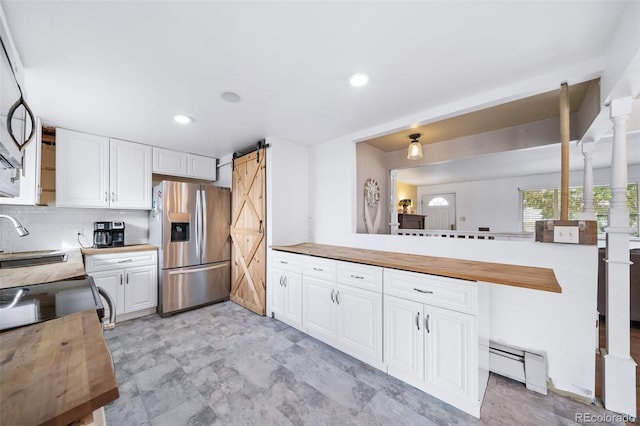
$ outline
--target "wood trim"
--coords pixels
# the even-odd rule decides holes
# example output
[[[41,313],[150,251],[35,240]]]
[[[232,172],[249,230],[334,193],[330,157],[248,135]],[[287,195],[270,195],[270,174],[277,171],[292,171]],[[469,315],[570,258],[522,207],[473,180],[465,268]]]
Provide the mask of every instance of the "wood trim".
[[[497,263],[418,255],[364,249],[308,243],[303,243],[291,246],[271,246],[274,250],[307,255],[395,269],[474,281],[480,281],[558,293],[563,292],[552,269],[546,268]]]

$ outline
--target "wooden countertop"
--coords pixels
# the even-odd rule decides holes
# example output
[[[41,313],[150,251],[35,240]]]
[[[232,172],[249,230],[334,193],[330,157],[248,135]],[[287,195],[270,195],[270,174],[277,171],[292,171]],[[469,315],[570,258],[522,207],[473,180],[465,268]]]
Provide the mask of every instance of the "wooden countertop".
[[[33,284],[37,284],[85,276],[85,271],[81,253],[79,249],[72,249],[70,250],[63,250],[69,253],[68,260],[64,262],[12,268],[0,269],[0,288],[8,288]]]
[[[117,253],[122,253],[143,251],[156,250],[159,248],[155,245],[143,244],[139,244],[137,245],[132,245],[119,247],[101,248],[82,248],[81,251],[82,255],[108,254]]]
[[[119,397],[116,379],[100,323],[95,310],[89,310],[49,321],[17,329],[0,334],[0,422],[3,426],[20,425],[66,425],[89,414]]]
[[[468,280],[480,281],[551,292],[562,293],[561,288],[552,269],[536,267],[437,257],[345,247],[307,243],[290,246],[271,246],[273,250],[295,253],[402,270]]]

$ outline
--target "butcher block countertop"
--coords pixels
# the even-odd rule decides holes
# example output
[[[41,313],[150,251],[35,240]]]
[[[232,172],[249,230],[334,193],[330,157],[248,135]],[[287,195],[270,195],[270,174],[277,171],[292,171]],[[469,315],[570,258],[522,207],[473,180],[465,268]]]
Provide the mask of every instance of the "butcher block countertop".
[[[427,256],[336,246],[306,243],[289,246],[271,246],[275,250],[332,259],[421,273],[461,279],[493,283],[558,293],[563,292],[552,269],[535,267],[438,257]]]
[[[3,426],[20,425],[67,425],[89,414],[119,397],[116,379],[100,323],[95,310],[88,310],[53,320],[17,329],[0,334],[0,422]]]
[[[65,250],[69,255],[67,261],[63,262],[11,268],[0,269],[0,288],[7,288],[34,284],[38,284],[67,279],[86,276],[81,253],[79,249],[72,249],[70,250]]]
[[[155,245],[143,244],[139,244],[133,245],[119,247],[101,248],[81,248],[82,255],[108,254],[117,253],[123,253],[145,251],[153,250],[157,250],[159,248]]]

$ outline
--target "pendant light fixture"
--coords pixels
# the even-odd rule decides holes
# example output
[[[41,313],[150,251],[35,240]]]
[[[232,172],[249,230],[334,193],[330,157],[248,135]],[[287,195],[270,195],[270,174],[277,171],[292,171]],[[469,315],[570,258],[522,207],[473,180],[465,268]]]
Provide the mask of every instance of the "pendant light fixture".
[[[422,134],[417,133],[415,134],[411,134],[409,137],[411,140],[408,150],[407,159],[414,160],[423,158],[422,150],[422,146],[418,140]]]

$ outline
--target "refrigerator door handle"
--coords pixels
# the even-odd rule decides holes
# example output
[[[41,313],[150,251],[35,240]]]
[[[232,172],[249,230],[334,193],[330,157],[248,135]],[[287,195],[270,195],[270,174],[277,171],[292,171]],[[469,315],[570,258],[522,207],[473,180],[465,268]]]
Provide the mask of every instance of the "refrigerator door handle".
[[[201,245],[200,249],[201,255],[201,263],[205,263],[205,259],[207,251],[207,225],[208,219],[207,204],[206,191],[203,189],[199,190],[200,194],[201,222],[200,226],[201,234]]]
[[[195,220],[196,224],[195,234],[196,256],[199,258],[200,264],[201,262],[200,238],[202,234],[201,229],[202,222],[201,224],[202,205],[201,194],[201,190],[196,190],[196,199]]]
[[[187,274],[199,272],[228,267],[227,262],[220,262],[222,263],[201,267],[191,268],[193,267],[186,268],[182,268],[174,270],[171,270],[167,273],[170,275],[174,275]]]

